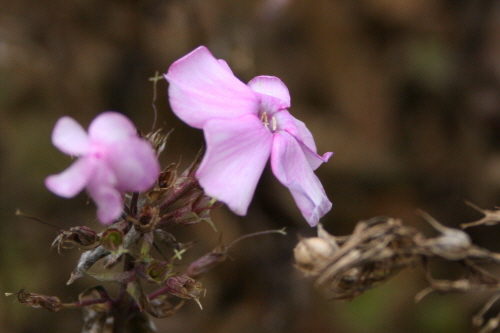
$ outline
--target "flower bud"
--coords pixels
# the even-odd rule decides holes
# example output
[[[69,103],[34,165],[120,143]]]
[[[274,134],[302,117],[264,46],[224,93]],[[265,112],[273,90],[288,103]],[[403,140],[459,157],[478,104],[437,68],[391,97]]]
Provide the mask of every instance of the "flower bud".
[[[185,273],[188,277],[197,278],[214,267],[220,263],[224,262],[227,258],[227,251],[217,251],[215,250],[201,257],[189,265]]]

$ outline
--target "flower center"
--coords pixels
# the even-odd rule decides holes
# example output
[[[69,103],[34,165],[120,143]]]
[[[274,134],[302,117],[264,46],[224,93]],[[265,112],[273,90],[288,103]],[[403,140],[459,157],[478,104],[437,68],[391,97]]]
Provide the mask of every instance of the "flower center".
[[[99,160],[100,159],[104,158],[106,155],[106,150],[104,146],[97,144],[93,144],[89,153],[88,156],[92,156],[94,158]]]
[[[276,118],[273,116],[271,116],[270,123],[268,117],[267,112],[263,112],[260,119],[266,128],[267,129],[271,132],[273,132],[277,129],[277,125]]]

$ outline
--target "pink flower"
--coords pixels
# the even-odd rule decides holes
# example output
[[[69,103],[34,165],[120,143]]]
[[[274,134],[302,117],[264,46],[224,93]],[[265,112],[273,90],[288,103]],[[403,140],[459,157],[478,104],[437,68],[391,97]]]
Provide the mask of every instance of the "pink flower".
[[[45,181],[47,188],[54,193],[62,197],[69,198],[73,197],[85,188],[98,207],[97,216],[104,225],[109,225],[123,213],[123,200],[122,193],[126,191],[144,191],[150,188],[155,182],[160,171],[160,167],[151,145],[145,140],[138,137],[136,128],[128,118],[116,112],[104,112],[95,118],[89,126],[88,133],[73,119],[69,117],[63,117],[59,119],[54,128],[52,135],[52,143],[61,151],[66,154],[80,157],[69,168],[59,174],[49,176]]]
[[[316,153],[316,146],[312,135],[303,122],[296,119],[287,110],[290,106],[290,96],[287,88],[280,79],[270,76],[257,76],[246,85],[235,77],[225,61],[216,59],[205,46],[200,47],[173,63],[165,77],[169,83],[169,97],[171,106],[175,114],[190,126],[203,129],[207,146],[207,151],[196,174],[200,184],[207,194],[227,204],[232,211],[239,215],[245,215],[259,179],[270,156],[272,171],[279,181],[289,189],[304,217],[311,226],[315,226],[320,218],[331,209],[331,203],[328,199],[320,182],[313,171],[329,159],[332,153],[327,153],[321,156]]]

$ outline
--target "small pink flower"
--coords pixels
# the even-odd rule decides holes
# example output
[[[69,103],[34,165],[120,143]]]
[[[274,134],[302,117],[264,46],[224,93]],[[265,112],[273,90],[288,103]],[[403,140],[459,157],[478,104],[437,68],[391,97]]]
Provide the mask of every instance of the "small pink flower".
[[[196,176],[207,194],[227,204],[232,211],[239,215],[245,215],[259,179],[270,156],[272,171],[281,183],[288,187],[304,217],[311,226],[315,226],[320,218],[331,209],[331,203],[328,199],[320,182],[313,171],[329,159],[332,153],[327,153],[321,156],[316,153],[316,146],[312,135],[303,122],[296,119],[287,110],[290,106],[290,96],[287,88],[280,79],[270,76],[257,76],[246,85],[235,77],[225,61],[216,59],[205,46],[200,47],[173,63],[165,77],[169,83],[169,97],[171,106],[175,114],[190,126],[203,129],[207,145],[207,150]]]
[[[98,207],[97,215],[102,224],[109,225],[120,216],[123,210],[123,200],[122,193],[128,191],[144,191],[150,188],[155,182],[160,171],[160,167],[155,154],[150,144],[145,140],[138,137],[136,128],[128,118],[116,112],[104,112],[95,118],[89,126],[88,133],[73,119],[69,117],[63,117],[59,119],[54,128],[52,135],[52,143],[61,151],[66,154],[80,157],[69,168],[59,174],[49,176],[45,181],[47,188],[57,195],[67,198],[73,197],[85,188]]]

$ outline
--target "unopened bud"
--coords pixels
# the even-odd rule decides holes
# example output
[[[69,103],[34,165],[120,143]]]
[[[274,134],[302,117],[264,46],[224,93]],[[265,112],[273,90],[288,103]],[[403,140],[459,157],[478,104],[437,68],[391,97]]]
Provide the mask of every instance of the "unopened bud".
[[[227,259],[227,251],[219,251],[215,250],[201,257],[189,265],[185,273],[188,277],[197,278],[211,269],[217,265],[223,262]]]

